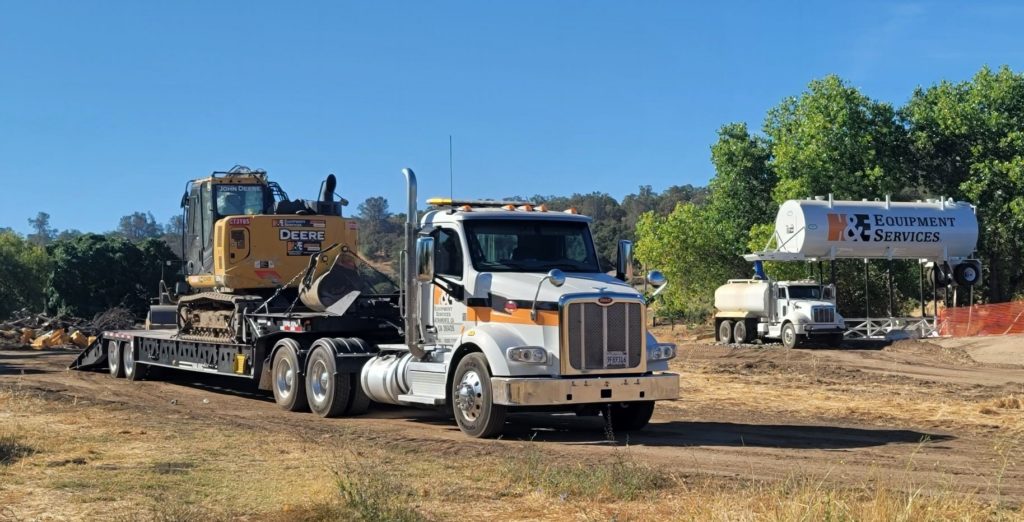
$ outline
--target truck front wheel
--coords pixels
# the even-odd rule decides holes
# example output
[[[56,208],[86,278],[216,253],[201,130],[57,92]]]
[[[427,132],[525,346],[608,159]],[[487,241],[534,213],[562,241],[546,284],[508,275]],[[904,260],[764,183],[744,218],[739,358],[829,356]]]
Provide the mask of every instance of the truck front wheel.
[[[482,438],[492,437],[502,432],[507,412],[506,406],[494,404],[490,379],[491,375],[484,355],[478,352],[469,354],[459,361],[452,383],[451,401],[456,421],[462,431],[471,437]]]
[[[644,428],[649,422],[653,414],[655,401],[638,401],[636,402],[631,402],[612,404],[609,405],[602,411],[606,418],[606,422],[610,422],[613,431],[636,431]]]
[[[782,343],[785,348],[790,349],[794,348],[798,343],[798,336],[795,327],[792,323],[787,323],[782,327],[781,337]]]

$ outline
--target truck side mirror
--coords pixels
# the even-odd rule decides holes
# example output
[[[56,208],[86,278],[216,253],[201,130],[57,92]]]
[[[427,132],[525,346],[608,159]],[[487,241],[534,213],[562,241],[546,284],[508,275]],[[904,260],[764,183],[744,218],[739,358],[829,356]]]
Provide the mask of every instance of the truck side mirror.
[[[416,240],[417,280],[421,282],[429,282],[433,281],[435,268],[434,263],[434,257],[435,241],[433,237],[429,236],[421,236]]]
[[[832,285],[826,285],[823,289],[823,298],[826,300],[835,300],[835,287]]]
[[[616,278],[629,283],[633,277],[633,248],[632,241],[626,240],[620,240],[618,244],[616,266]]]

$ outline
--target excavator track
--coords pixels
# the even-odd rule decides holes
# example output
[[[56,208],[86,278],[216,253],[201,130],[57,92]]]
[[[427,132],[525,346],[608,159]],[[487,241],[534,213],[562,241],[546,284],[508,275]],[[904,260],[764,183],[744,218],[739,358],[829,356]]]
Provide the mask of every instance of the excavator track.
[[[248,309],[255,308],[264,299],[258,296],[230,294],[218,292],[206,292],[181,297],[178,301],[177,320],[179,338],[207,342],[234,342],[240,339],[243,326],[241,322],[242,313]]]

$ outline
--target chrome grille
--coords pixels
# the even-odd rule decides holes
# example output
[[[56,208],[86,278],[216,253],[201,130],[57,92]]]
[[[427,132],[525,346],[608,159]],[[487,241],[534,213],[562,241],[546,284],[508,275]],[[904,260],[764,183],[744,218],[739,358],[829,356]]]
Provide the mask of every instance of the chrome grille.
[[[812,307],[812,318],[814,323],[835,323],[835,309],[832,307]]]
[[[565,324],[569,366],[576,370],[602,370],[635,368],[641,365],[644,333],[642,304],[634,302],[618,302],[605,306],[592,302],[568,303],[565,308]]]

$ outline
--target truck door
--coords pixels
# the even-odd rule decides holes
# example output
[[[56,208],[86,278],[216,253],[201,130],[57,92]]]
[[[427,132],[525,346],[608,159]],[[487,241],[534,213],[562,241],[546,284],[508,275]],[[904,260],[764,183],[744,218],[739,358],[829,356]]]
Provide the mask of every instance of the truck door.
[[[429,301],[425,299],[421,301],[423,313],[423,323],[433,330],[435,342],[444,345],[454,345],[460,334],[466,312],[464,283],[463,279],[464,269],[463,251],[458,231],[451,228],[437,228],[429,234],[435,239],[435,278],[430,288],[420,294],[430,297]]]
[[[777,287],[779,308],[781,308],[781,315],[779,318],[780,320],[785,317],[788,313],[789,306],[788,289],[787,287]]]

